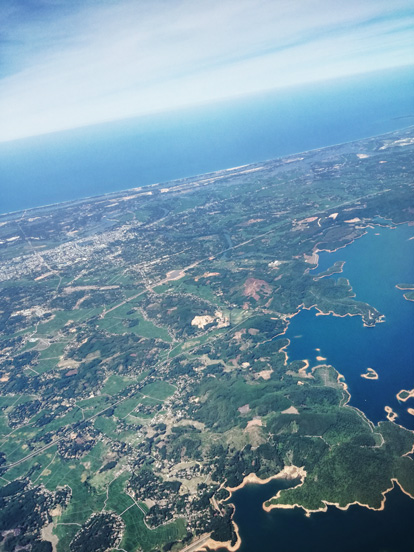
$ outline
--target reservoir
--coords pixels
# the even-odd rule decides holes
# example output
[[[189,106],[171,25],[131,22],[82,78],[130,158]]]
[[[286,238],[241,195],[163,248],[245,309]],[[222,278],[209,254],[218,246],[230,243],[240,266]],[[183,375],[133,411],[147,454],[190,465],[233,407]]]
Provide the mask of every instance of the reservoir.
[[[236,506],[234,520],[238,524],[242,541],[239,552],[396,552],[406,552],[414,550],[414,534],[412,530],[412,521],[414,517],[414,501],[396,488],[387,495],[386,508],[382,511],[374,511],[354,505],[344,512],[331,506],[327,512],[315,513],[307,517],[302,509],[286,510],[273,510],[267,514],[262,508],[262,504],[287,484],[276,480],[266,485],[248,485],[235,493],[231,500]]]
[[[385,321],[373,327],[364,327],[360,316],[349,317],[320,316],[315,309],[303,310],[296,316],[292,318],[286,336],[292,341],[287,349],[290,360],[308,359],[311,367],[319,364],[315,356],[326,358],[325,362],[332,365],[344,376],[351,395],[350,403],[364,412],[370,420],[376,423],[386,418],[385,406],[389,406],[398,414],[397,423],[414,430],[414,417],[406,412],[408,407],[414,408],[414,398],[402,403],[397,400],[396,395],[401,389],[412,389],[414,385],[414,302],[404,299],[404,292],[394,287],[400,283],[414,283],[414,226],[405,225],[369,228],[366,234],[348,246],[332,253],[320,252],[319,266],[313,271],[315,275],[333,265],[335,261],[345,261],[342,273],[330,277],[347,277],[359,301],[368,303],[385,315]],[[373,368],[378,374],[378,380],[368,380],[361,377],[368,367]]]
[[[333,253],[320,252],[319,266],[313,271],[315,275],[333,265],[335,261],[345,261],[343,273],[332,277],[348,277],[358,300],[369,303],[385,315],[385,321],[372,328],[364,327],[360,316],[350,317],[318,316],[315,309],[303,310],[292,319],[286,335],[291,342],[287,350],[290,359],[308,359],[311,366],[320,365],[315,356],[322,356],[343,375],[351,393],[351,405],[361,408],[374,423],[385,419],[384,406],[389,405],[398,415],[396,422],[414,429],[414,417],[407,413],[407,407],[414,407],[414,398],[399,403],[395,396],[399,390],[414,388],[414,303],[403,299],[404,292],[395,288],[397,283],[414,283],[414,227],[405,224],[394,227],[388,223],[387,227],[376,226],[368,229],[366,234],[348,246]],[[242,541],[240,552],[345,552],[406,552],[414,549],[414,535],[411,524],[414,517],[414,502],[397,487],[388,494],[384,511],[374,511],[355,505],[344,511],[330,506],[326,513],[314,513],[307,518],[303,509],[263,511],[262,504],[292,482],[276,480],[264,485],[250,484],[234,493],[231,501],[236,507],[234,520],[238,524]],[[379,375],[379,380],[366,380],[360,376],[371,366]]]

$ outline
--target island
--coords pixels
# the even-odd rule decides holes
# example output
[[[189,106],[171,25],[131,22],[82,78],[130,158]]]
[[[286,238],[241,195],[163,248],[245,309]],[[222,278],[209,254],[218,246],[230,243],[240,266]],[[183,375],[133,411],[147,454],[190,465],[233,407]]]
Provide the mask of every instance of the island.
[[[414,499],[414,433],[395,423],[391,408],[378,424],[350,404],[350,394],[344,378],[333,366],[289,359],[286,329],[299,311],[314,308],[323,316],[353,316],[372,329],[385,318],[375,307],[357,299],[347,278],[314,277],[310,268],[317,263],[317,251],[333,251],[351,244],[382,218],[396,225],[413,221],[412,159],[414,147],[414,128],[278,159],[141,188],[138,177],[134,189],[0,216],[0,511],[1,545],[6,549],[69,552],[114,550],[150,552],[226,548],[232,552],[241,544],[230,495],[243,485],[283,477],[293,483],[265,504],[265,509],[301,507],[309,513],[326,509],[329,503],[343,509],[355,503],[374,509],[383,509],[387,493],[396,485]],[[402,389],[397,397],[403,402],[413,393]],[[334,265],[325,276],[340,272],[342,266]],[[374,379],[374,371],[369,368],[365,377]]]
[[[361,374],[361,377],[365,379],[373,380],[377,380],[379,377],[377,372],[372,368],[368,367],[366,373]]]
[[[398,417],[398,414],[395,412],[393,410],[390,406],[385,406],[384,409],[387,414],[387,419],[392,422]]]
[[[411,284],[403,283],[401,284],[397,284],[395,287],[400,290],[408,291],[408,293],[403,294],[403,296],[406,300],[410,301],[414,301],[414,284]]]
[[[404,390],[399,391],[396,396],[398,400],[404,402],[411,398],[414,398],[414,389],[408,390],[402,389]]]

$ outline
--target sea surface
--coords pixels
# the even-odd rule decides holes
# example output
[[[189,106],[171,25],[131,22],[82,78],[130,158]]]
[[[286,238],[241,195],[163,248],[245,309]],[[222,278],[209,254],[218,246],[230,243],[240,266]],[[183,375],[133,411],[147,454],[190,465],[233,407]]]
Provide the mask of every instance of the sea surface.
[[[355,140],[403,128],[414,124],[414,71],[409,67],[395,70],[271,91],[189,109],[99,125],[0,144],[0,214],[43,205],[62,202],[200,174]]]

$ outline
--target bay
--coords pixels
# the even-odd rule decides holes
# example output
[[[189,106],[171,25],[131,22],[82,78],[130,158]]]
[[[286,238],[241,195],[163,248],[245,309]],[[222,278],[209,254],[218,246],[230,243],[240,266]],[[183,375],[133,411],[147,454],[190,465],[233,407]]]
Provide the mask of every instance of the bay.
[[[398,283],[414,283],[414,238],[414,226],[400,225],[394,228],[386,227],[371,227],[366,234],[348,246],[333,253],[324,252],[320,253],[319,267],[313,272],[321,272],[337,261],[345,261],[343,273],[330,277],[345,277],[349,279],[358,300],[368,303],[385,315],[385,321],[373,327],[364,327],[360,317],[319,316],[315,309],[303,310],[291,320],[286,336],[291,340],[287,351],[290,360],[308,359],[311,367],[320,364],[315,357],[322,356],[344,376],[351,395],[350,403],[361,410],[375,423],[386,418],[385,406],[390,406],[398,415],[397,422],[414,430],[414,417],[407,413],[407,407],[414,407],[414,398],[402,403],[397,400],[396,395],[401,389],[412,389],[414,385],[414,302],[404,300],[403,292],[395,287]],[[369,366],[378,373],[378,380],[368,380],[361,377]]]
[[[407,552],[414,549],[414,536],[411,523],[414,516],[414,501],[397,488],[387,494],[386,505],[384,511],[375,511],[355,505],[351,506],[345,511],[329,506],[327,512],[314,513],[307,517],[302,509],[286,510],[273,510],[267,513],[262,508],[262,504],[277,493],[279,489],[286,487],[286,483],[275,481],[265,485],[250,484],[235,493],[231,501],[236,507],[234,521],[238,524],[242,541],[239,552],[366,552]]]

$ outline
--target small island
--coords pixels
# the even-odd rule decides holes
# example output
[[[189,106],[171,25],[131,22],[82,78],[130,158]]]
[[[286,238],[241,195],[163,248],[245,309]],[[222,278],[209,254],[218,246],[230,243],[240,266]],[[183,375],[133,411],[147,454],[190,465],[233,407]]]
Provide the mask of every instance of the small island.
[[[398,414],[392,410],[392,408],[388,406],[385,406],[384,409],[386,411],[387,415],[387,419],[393,423],[398,416]]]
[[[397,393],[396,398],[400,401],[404,402],[408,400],[410,398],[414,398],[414,389],[408,390],[403,389]]]
[[[407,290],[414,291],[414,284],[403,283],[401,284],[397,284],[395,287],[400,290]]]
[[[400,283],[402,284],[397,284],[395,287],[400,290],[405,291],[407,291],[407,293],[403,294],[403,297],[408,301],[414,301],[414,284],[404,283]]]
[[[366,373],[361,374],[361,377],[365,379],[374,380],[378,380],[379,378],[378,373],[372,368],[368,367]]]

